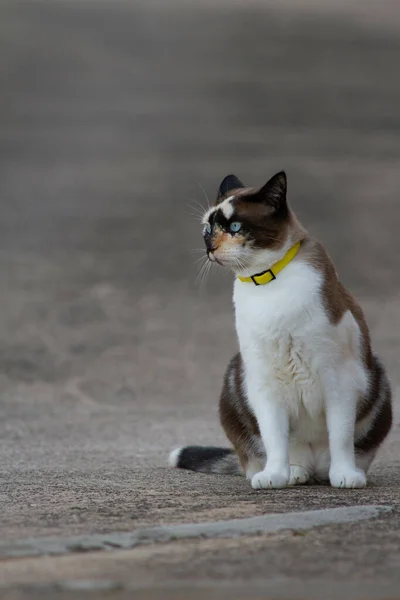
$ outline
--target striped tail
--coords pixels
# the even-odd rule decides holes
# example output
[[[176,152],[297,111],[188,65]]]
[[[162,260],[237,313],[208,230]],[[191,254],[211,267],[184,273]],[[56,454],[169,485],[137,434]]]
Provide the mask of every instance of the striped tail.
[[[180,468],[210,474],[235,475],[243,475],[243,471],[240,465],[238,457],[236,453],[233,449],[214,447],[188,446],[176,449],[170,454],[168,463],[171,467]]]

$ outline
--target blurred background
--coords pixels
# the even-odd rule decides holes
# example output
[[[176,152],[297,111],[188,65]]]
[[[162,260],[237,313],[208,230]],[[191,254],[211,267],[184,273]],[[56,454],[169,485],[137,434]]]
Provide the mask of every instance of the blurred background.
[[[262,185],[276,170],[287,170],[290,203],[311,233],[325,242],[345,283],[363,301],[377,349],[383,354],[396,388],[399,350],[400,156],[400,11],[398,2],[315,1],[101,0],[3,0],[0,5],[0,445],[3,479],[5,536],[19,535],[22,530],[56,532],[66,524],[69,531],[87,527],[87,515],[92,511],[93,529],[124,525],[101,494],[105,491],[141,518],[154,508],[150,501],[139,503],[150,484],[149,466],[163,478],[166,455],[177,443],[224,443],[217,419],[217,402],[223,370],[236,347],[231,304],[231,275],[216,269],[202,290],[195,284],[202,240],[196,207],[213,202],[220,180],[231,171],[249,185]],[[27,497],[41,502],[25,516]],[[158,491],[159,507],[168,506]],[[44,490],[57,489],[58,500]]]

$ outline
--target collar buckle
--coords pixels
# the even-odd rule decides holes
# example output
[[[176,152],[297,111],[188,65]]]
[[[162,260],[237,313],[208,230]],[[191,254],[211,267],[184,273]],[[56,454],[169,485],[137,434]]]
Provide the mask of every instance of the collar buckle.
[[[256,286],[259,286],[261,284],[256,281],[256,277],[259,277],[269,273],[271,277],[271,280],[269,281],[272,281],[276,279],[276,277],[273,272],[272,269],[270,269],[256,275],[250,277],[253,282]]]
[[[293,247],[288,250],[284,257],[277,262],[269,269],[260,273],[247,277],[238,276],[239,280],[243,282],[253,282],[257,286],[263,285],[272,281],[276,279],[276,275],[282,271],[293,259],[299,251],[301,245],[301,241],[298,241]],[[266,281],[264,276],[269,274],[270,278]]]

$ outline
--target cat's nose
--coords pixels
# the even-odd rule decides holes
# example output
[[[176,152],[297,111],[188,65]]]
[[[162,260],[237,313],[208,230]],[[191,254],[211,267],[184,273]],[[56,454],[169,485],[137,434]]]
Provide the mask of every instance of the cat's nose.
[[[207,237],[206,239],[205,237],[205,242],[207,254],[211,253],[209,252],[214,252],[217,248],[218,247],[214,246],[213,241],[211,237]]]

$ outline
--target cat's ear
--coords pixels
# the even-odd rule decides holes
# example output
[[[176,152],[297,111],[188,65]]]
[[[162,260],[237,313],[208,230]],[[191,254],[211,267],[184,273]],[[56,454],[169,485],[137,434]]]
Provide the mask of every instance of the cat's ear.
[[[243,183],[234,175],[230,174],[224,178],[220,185],[218,192],[217,200],[217,204],[225,197],[226,197],[231,190],[239,189],[245,187]]]
[[[282,171],[273,176],[260,190],[256,195],[257,196],[257,200],[269,205],[276,211],[285,206],[286,206],[287,184],[286,172]]]

